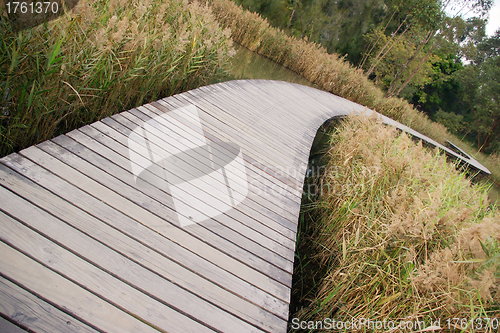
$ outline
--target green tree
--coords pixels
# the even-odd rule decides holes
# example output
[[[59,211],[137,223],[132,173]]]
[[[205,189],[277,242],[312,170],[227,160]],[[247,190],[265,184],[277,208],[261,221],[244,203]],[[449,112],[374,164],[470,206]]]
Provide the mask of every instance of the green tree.
[[[454,17],[446,17],[443,22],[439,36],[440,38],[440,43],[439,52],[444,54],[451,53],[455,54],[459,59],[464,58],[470,61],[476,59],[478,52],[477,47],[482,42],[486,35],[485,32],[486,20],[478,17],[473,17],[465,19],[459,16]]]
[[[381,23],[383,18],[388,15],[388,8],[383,0],[341,0],[335,2],[335,6],[331,6],[327,15],[335,14],[340,16],[337,39],[332,39],[328,41],[327,50],[332,53],[338,53],[346,57],[352,63],[356,65],[361,63],[366,46],[365,34],[372,30]]]
[[[442,54],[438,54],[437,60],[432,63],[432,71],[431,82],[426,84],[413,95],[411,101],[416,107],[429,115],[433,119],[447,125],[442,120],[451,118],[441,114],[439,119],[435,116],[439,111],[452,114],[463,115],[467,113],[468,109],[460,98],[456,98],[460,95],[460,84],[452,74],[464,68],[460,60],[452,53],[446,55]],[[454,129],[459,129],[460,126],[454,126]]]
[[[444,18],[441,8],[441,2],[434,0],[412,0],[403,2],[395,1],[391,3],[394,13],[384,27],[379,26],[372,34],[367,34],[367,38],[371,46],[365,56],[362,66],[367,62],[369,66],[366,73],[370,76],[376,71],[380,72],[380,67],[387,67],[387,63],[392,63],[392,77],[385,79],[391,83],[381,86],[386,89],[388,96],[399,95],[404,88],[409,85],[415,86],[419,81],[422,85],[422,77],[428,76],[430,64],[432,60],[432,51],[435,46],[435,39],[429,46],[429,42],[434,36],[436,30]],[[387,29],[394,16],[401,21],[395,31],[387,35]],[[399,56],[396,62],[394,58],[395,52]],[[382,38],[381,33],[388,37]]]
[[[392,38],[395,36],[386,36],[383,31],[379,30],[375,31],[371,34],[367,35],[369,39],[378,41],[378,48],[374,48],[375,57],[368,59],[369,70],[367,72],[376,83],[389,94],[393,92],[399,94],[403,89],[407,87],[406,93],[429,82],[433,71],[432,63],[438,59],[430,52],[422,52],[422,49],[429,37],[429,33],[415,28],[406,34],[401,34],[396,38]]]
[[[496,56],[488,59],[479,65],[471,64],[462,70],[457,72],[455,76],[461,87],[461,94],[469,109],[468,119],[470,122],[471,131],[475,134],[477,145],[479,151],[491,151],[500,149],[500,56]]]
[[[362,62],[362,66],[368,63],[366,75],[371,75],[375,72],[377,67],[387,67],[387,63],[392,63],[395,67],[392,78],[388,78],[390,85],[382,85],[386,90],[386,96],[392,96],[402,94],[408,96],[408,89],[404,90],[409,85],[414,90],[423,82],[422,78],[430,74],[429,66],[432,62],[436,51],[447,53],[454,48],[459,52],[468,49],[462,45],[470,46],[471,40],[479,40],[484,36],[484,23],[481,31],[481,23],[485,22],[481,18],[465,21],[459,16],[462,9],[466,9],[483,17],[491,7],[491,0],[476,0],[472,1],[450,0],[443,2],[439,0],[412,0],[401,3],[395,1],[392,5],[397,13],[396,17],[402,20],[397,29],[385,39],[377,35],[376,31],[382,32],[387,35],[387,29],[379,26],[375,32],[367,35],[370,47]],[[448,6],[460,8],[454,18],[445,17],[444,11]],[[395,64],[393,48],[408,51],[404,56],[402,51],[398,53],[399,57]],[[400,61],[402,57],[406,57],[406,61]],[[402,42],[406,47],[401,47]]]
[[[477,48],[477,54],[474,62],[479,64],[485,61],[490,58],[500,56],[500,28],[491,37],[487,38],[480,43]]]
[[[469,126],[463,126],[468,121],[473,121],[468,104],[464,101],[460,85],[454,74],[464,68],[461,59],[466,59],[470,61],[478,57],[478,47],[485,36],[485,20],[475,17],[464,20],[461,16],[455,17],[445,17],[443,25],[437,37],[437,60],[433,62],[433,73],[429,82],[417,90],[409,100],[413,104],[420,110],[424,111],[434,120],[443,124],[452,132],[462,132],[466,129],[472,131]],[[474,132],[468,134],[475,140]]]
[[[307,36],[309,40],[322,44],[331,53],[339,53],[343,55],[354,64],[359,64],[364,51],[366,42],[363,36],[379,24],[387,15],[387,6],[384,0],[281,0],[274,1],[266,0],[235,0],[236,3],[241,5],[245,8],[259,13],[269,20],[272,25],[283,29],[290,34],[300,38]]]

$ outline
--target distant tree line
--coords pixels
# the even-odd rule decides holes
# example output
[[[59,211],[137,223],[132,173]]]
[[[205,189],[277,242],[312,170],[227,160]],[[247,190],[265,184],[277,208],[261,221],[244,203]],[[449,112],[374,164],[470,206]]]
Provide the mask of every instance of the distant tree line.
[[[500,30],[490,37],[485,35],[485,28],[492,0],[234,0],[245,8],[263,15],[275,26],[296,37],[305,38],[323,45],[328,52],[341,54],[353,64],[364,69],[367,75],[390,96],[398,96],[406,99],[434,120],[446,125],[450,131],[476,143],[478,150],[488,153],[500,153]]]

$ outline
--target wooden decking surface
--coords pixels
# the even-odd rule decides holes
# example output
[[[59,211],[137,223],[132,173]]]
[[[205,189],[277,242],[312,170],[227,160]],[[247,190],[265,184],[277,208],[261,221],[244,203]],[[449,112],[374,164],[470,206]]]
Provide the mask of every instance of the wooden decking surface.
[[[116,115],[0,159],[0,314],[24,328],[42,332],[210,332],[286,332],[297,227],[303,182],[311,145],[319,126],[332,117],[366,109],[362,106],[312,88],[277,81],[251,80],[226,82],[193,90]],[[212,176],[209,162],[191,152],[205,141],[213,152],[236,162],[239,147],[242,169],[220,168],[224,178]],[[161,169],[148,166],[156,155],[186,152],[172,166],[183,170],[178,189],[165,182]],[[224,197],[207,189],[229,189],[231,209],[220,209]],[[187,114],[172,111],[194,106],[199,120]],[[207,219],[188,224],[196,213]],[[148,176],[138,182],[137,169]],[[219,209],[220,215],[207,213]],[[182,188],[182,181],[192,187]],[[191,206],[180,210],[181,204]],[[143,133],[146,140],[136,133]]]

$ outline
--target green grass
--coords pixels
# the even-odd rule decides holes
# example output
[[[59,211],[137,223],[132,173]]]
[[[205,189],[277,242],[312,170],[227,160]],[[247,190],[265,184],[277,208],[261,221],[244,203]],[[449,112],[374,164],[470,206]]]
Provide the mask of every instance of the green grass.
[[[167,96],[197,87],[208,83],[223,72],[231,51],[229,32],[221,29],[208,8],[178,0],[150,1],[100,0],[94,1],[82,0],[73,10],[48,23],[18,32],[14,32],[6,16],[5,8],[0,9],[0,112],[0,156],[4,155],[113,114]]]
[[[290,317],[308,321],[319,321],[328,318],[344,321],[366,318],[373,320],[422,320],[428,325],[439,318],[443,322],[450,318],[500,317],[500,212],[488,199],[485,184],[471,184],[470,180],[452,164],[446,162],[444,156],[427,150],[393,128],[362,117],[353,116],[335,127],[331,137],[327,168],[319,180],[330,186],[330,191],[305,200],[301,214],[294,277],[294,293]]]

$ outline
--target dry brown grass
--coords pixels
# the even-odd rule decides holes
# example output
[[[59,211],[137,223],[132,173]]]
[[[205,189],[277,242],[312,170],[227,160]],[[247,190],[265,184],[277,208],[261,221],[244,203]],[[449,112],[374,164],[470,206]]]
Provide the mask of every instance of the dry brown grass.
[[[312,238],[316,241],[315,249],[317,266],[327,268],[309,305],[292,317],[313,321],[331,318],[342,321],[369,318],[373,320],[424,320],[427,326],[439,318],[443,327],[448,318],[465,318],[500,317],[500,212],[489,203],[485,186],[471,185],[470,181],[440,154],[431,153],[415,143],[405,134],[399,134],[395,129],[362,117],[353,116],[338,127],[332,139],[332,147],[328,154],[329,163],[323,179],[323,187],[329,188],[316,204]]]

